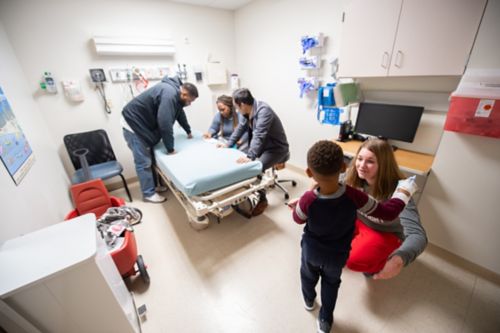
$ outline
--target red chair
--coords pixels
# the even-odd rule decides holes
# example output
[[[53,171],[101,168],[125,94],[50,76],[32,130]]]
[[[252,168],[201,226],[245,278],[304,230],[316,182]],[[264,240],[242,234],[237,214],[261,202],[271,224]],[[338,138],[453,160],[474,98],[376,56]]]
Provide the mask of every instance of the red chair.
[[[74,203],[75,209],[68,213],[65,218],[66,220],[88,213],[94,213],[98,219],[111,207],[119,207],[125,205],[125,200],[121,198],[110,196],[101,179],[95,179],[82,183],[76,184],[71,186],[71,193]],[[149,285],[150,278],[143,260],[142,256],[137,254],[137,246],[135,237],[133,231],[126,230],[124,234],[124,240],[122,245],[118,248],[110,252],[115,264],[123,278],[132,276],[139,272],[144,282]],[[137,262],[138,272],[134,267]]]

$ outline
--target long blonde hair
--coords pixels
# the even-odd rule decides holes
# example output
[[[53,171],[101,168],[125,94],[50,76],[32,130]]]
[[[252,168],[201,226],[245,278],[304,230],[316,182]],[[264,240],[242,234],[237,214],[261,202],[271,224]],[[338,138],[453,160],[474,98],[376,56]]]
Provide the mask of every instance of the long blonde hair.
[[[369,194],[378,200],[385,200],[393,193],[399,180],[405,178],[398,166],[394,155],[392,146],[387,143],[386,141],[378,139],[371,139],[364,142],[359,148],[346,173],[346,184],[363,190],[366,181],[360,178],[357,173],[355,163],[358,157],[360,151],[364,148],[373,153],[377,159],[378,169],[374,185],[371,186]]]

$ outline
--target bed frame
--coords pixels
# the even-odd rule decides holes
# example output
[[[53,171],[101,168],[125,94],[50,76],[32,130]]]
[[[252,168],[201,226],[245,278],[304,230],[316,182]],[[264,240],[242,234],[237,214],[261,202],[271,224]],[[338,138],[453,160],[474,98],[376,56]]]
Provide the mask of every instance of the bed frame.
[[[218,222],[223,218],[229,215],[235,210],[233,207],[243,202],[252,194],[271,187],[275,187],[276,173],[271,169],[260,175],[226,186],[226,187],[190,197],[186,195],[176,187],[174,183],[164,174],[156,164],[155,168],[158,174],[168,187],[169,187],[185,210],[190,224],[194,229],[199,230],[206,229],[209,225],[209,216],[210,214],[216,217]]]

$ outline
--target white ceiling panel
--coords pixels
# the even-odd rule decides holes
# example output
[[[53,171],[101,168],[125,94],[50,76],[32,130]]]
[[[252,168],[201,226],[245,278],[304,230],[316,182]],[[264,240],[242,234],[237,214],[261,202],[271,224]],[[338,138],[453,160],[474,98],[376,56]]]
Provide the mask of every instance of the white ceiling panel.
[[[253,0],[170,0],[173,2],[203,6],[231,10],[235,10],[251,2]]]

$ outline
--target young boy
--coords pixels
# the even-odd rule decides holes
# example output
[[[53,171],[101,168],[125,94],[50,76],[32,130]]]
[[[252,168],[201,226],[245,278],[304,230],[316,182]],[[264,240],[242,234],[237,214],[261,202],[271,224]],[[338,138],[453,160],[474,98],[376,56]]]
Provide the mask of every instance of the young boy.
[[[316,296],[315,287],[321,276],[321,307],[318,320],[318,332],[322,333],[329,332],[333,323],[333,313],[341,280],[340,276],[349,254],[351,241],[353,236],[357,210],[372,216],[391,221],[396,218],[408,202],[411,196],[416,190],[416,186],[413,180],[401,180],[391,199],[381,203],[370,197],[365,193],[347,185],[339,184],[339,176],[346,168],[343,158],[343,149],[332,141],[322,140],[313,145],[309,150],[307,156],[308,167],[305,173],[316,181],[318,185],[315,189],[305,192],[298,201],[290,205],[293,209],[293,218],[297,224],[305,224],[301,245],[302,249],[301,267],[300,271],[302,290],[306,310],[313,310]]]

